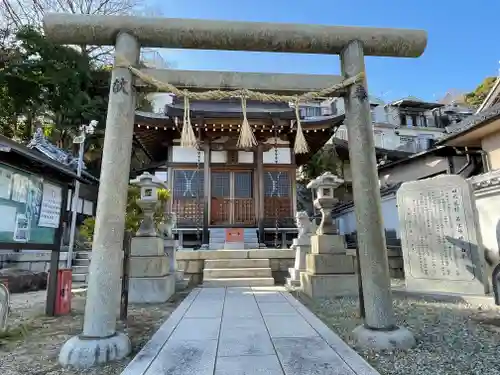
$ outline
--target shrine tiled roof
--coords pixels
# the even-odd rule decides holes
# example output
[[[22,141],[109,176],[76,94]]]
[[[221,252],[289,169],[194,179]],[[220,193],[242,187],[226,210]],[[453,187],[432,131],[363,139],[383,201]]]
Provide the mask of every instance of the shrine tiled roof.
[[[189,106],[192,117],[200,116],[211,117],[215,118],[220,117],[242,117],[242,108],[240,100],[209,100],[205,101],[191,101]],[[295,119],[295,110],[286,103],[271,103],[248,100],[246,104],[247,118],[259,118],[272,116],[283,119]],[[174,103],[165,105],[165,116],[181,117],[184,111],[184,106],[183,102]]]
[[[400,188],[403,183],[404,182],[398,182],[398,183],[382,185],[380,188],[380,194],[382,198],[391,194],[395,194],[399,188]],[[347,209],[348,209],[354,206],[354,201],[350,201],[344,202],[340,202],[334,207],[332,211],[332,215],[334,218],[340,214]]]
[[[61,176],[68,180],[73,181],[77,179],[84,184],[96,184],[100,181],[90,174],[82,170],[82,176],[78,178],[76,173],[71,167],[71,166],[60,161],[53,157],[51,157],[35,148],[29,148],[6,137],[0,134],[0,147],[2,150],[1,155],[3,160],[14,165],[28,165],[32,168],[40,169],[40,173],[55,173]]]
[[[457,137],[470,131],[476,128],[486,125],[491,122],[500,118],[500,103],[498,103],[486,110],[480,112],[474,115],[470,116],[456,124],[453,125],[446,128],[447,134],[436,143],[438,144],[444,144],[449,140]]]

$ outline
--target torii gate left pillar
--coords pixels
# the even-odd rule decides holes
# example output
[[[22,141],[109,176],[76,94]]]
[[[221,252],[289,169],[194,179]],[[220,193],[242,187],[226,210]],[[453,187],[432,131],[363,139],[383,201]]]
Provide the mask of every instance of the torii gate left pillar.
[[[61,14],[50,14],[44,17],[44,27],[47,37],[57,43],[80,45],[116,45],[115,54],[135,66],[139,57],[139,44],[144,47],[153,47],[334,54],[340,54],[344,79],[364,71],[364,55],[403,57],[419,57],[427,45],[427,35],[424,31],[416,30],[259,23],[110,16],[92,16]],[[116,312],[119,296],[119,268],[123,235],[135,105],[135,96],[132,85],[133,79],[129,70],[114,64],[107,117],[97,213],[83,331],[82,335],[71,338],[62,348],[59,358],[60,364],[83,368],[126,356],[130,351],[130,342],[127,336],[116,332]],[[376,170],[373,134],[365,81],[351,87],[344,93],[346,100],[346,115],[350,140],[349,149],[353,174],[353,184],[366,316],[365,325],[356,329],[355,335],[360,345],[377,349],[407,348],[415,342],[409,330],[396,326],[392,306],[385,240],[382,226],[381,207]],[[211,87],[221,87],[223,82],[217,82]]]

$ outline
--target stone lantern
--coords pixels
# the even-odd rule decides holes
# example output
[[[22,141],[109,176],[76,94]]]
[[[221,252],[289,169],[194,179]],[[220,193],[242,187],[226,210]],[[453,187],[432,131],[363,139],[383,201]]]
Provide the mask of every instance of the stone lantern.
[[[146,172],[129,182],[133,185],[140,187],[140,199],[136,200],[142,211],[144,216],[140,226],[136,234],[139,237],[155,237],[159,235],[154,220],[154,213],[159,203],[158,194],[158,190],[166,188],[167,186],[155,176]]]
[[[321,222],[316,231],[317,235],[331,234],[335,236],[338,232],[335,224],[331,216],[331,212],[333,208],[338,201],[334,196],[334,191],[345,181],[330,172],[326,172],[309,182],[306,188],[314,189],[316,198],[314,201],[314,206],[319,209],[322,215]]]
[[[331,214],[333,207],[339,201],[334,196],[334,190],[345,181],[327,171],[309,183],[306,188],[314,189],[316,197],[313,204],[322,212],[322,220],[316,231],[315,235],[311,236],[311,251],[306,256],[306,268],[304,272],[300,272],[300,283],[302,291],[311,298],[335,298],[341,296],[354,296],[358,294],[358,281],[352,257],[347,254],[343,236],[339,235]]]

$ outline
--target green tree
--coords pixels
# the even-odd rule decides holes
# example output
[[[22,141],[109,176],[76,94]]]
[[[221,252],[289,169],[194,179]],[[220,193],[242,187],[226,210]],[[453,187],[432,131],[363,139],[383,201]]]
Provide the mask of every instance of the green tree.
[[[140,187],[130,185],[128,189],[127,204],[126,209],[125,230],[136,234],[142,220],[142,211],[137,202],[140,197]],[[171,195],[167,189],[159,189],[158,194],[159,204],[154,215],[155,223],[158,225],[164,220],[166,208],[166,203]],[[87,241],[92,241],[95,228],[95,218],[86,218],[80,228],[80,235]]]
[[[61,149],[72,150],[74,137],[78,134],[80,125],[87,124],[92,120],[96,120],[100,123],[94,135],[89,136],[86,143],[85,160],[90,172],[99,176],[111,74],[111,66],[97,64],[80,51],[71,47],[57,45],[46,39],[35,27],[24,27],[19,29],[14,38],[8,37],[8,33],[0,34],[0,38],[4,37],[5,42],[0,47],[0,130],[3,135],[24,142],[28,141],[39,122],[43,124],[46,136]],[[138,109],[152,111],[152,105],[144,93],[138,93]]]
[[[481,82],[476,88],[475,90],[465,95],[465,99],[468,104],[476,107],[480,105],[485,99],[488,94],[491,90],[497,78],[498,77],[488,77]]]
[[[302,166],[300,178],[301,182],[307,182],[317,177],[325,172],[331,172],[343,178],[342,163],[333,144],[327,144],[309,159],[308,163]]]

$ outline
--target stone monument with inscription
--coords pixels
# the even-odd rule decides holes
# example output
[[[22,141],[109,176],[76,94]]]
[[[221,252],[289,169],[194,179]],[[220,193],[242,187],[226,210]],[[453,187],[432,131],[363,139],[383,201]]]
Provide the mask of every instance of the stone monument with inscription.
[[[175,240],[171,238],[164,239],[154,222],[153,215],[159,202],[157,190],[166,186],[153,175],[146,172],[130,182],[141,188],[141,196],[137,203],[143,209],[144,217],[136,236],[132,240],[131,247],[129,283],[129,303],[159,303],[166,302],[175,291],[175,265],[174,254]]]
[[[286,280],[287,286],[300,286],[300,273],[306,271],[306,255],[310,253],[311,243],[311,236],[315,230],[313,224],[309,218],[308,214],[304,210],[296,213],[296,223],[298,230],[298,237],[294,239],[291,248],[296,251],[294,267],[289,269],[290,277]]]
[[[485,294],[489,290],[485,268],[484,253],[480,235],[472,190],[468,182],[458,175],[445,175],[423,180],[404,183],[397,193],[398,210],[400,223],[401,239],[404,261],[406,286],[409,290],[471,294]]]
[[[314,203],[322,214],[322,220],[316,231],[315,235],[311,236],[311,253],[306,255],[306,271],[300,273],[301,290],[311,298],[325,298],[358,294],[358,281],[352,257],[347,255],[347,251],[345,247],[343,237],[339,235],[335,223],[332,218],[331,211],[337,200],[334,196],[334,190],[344,181],[328,171],[309,183],[307,187],[316,191]]]

